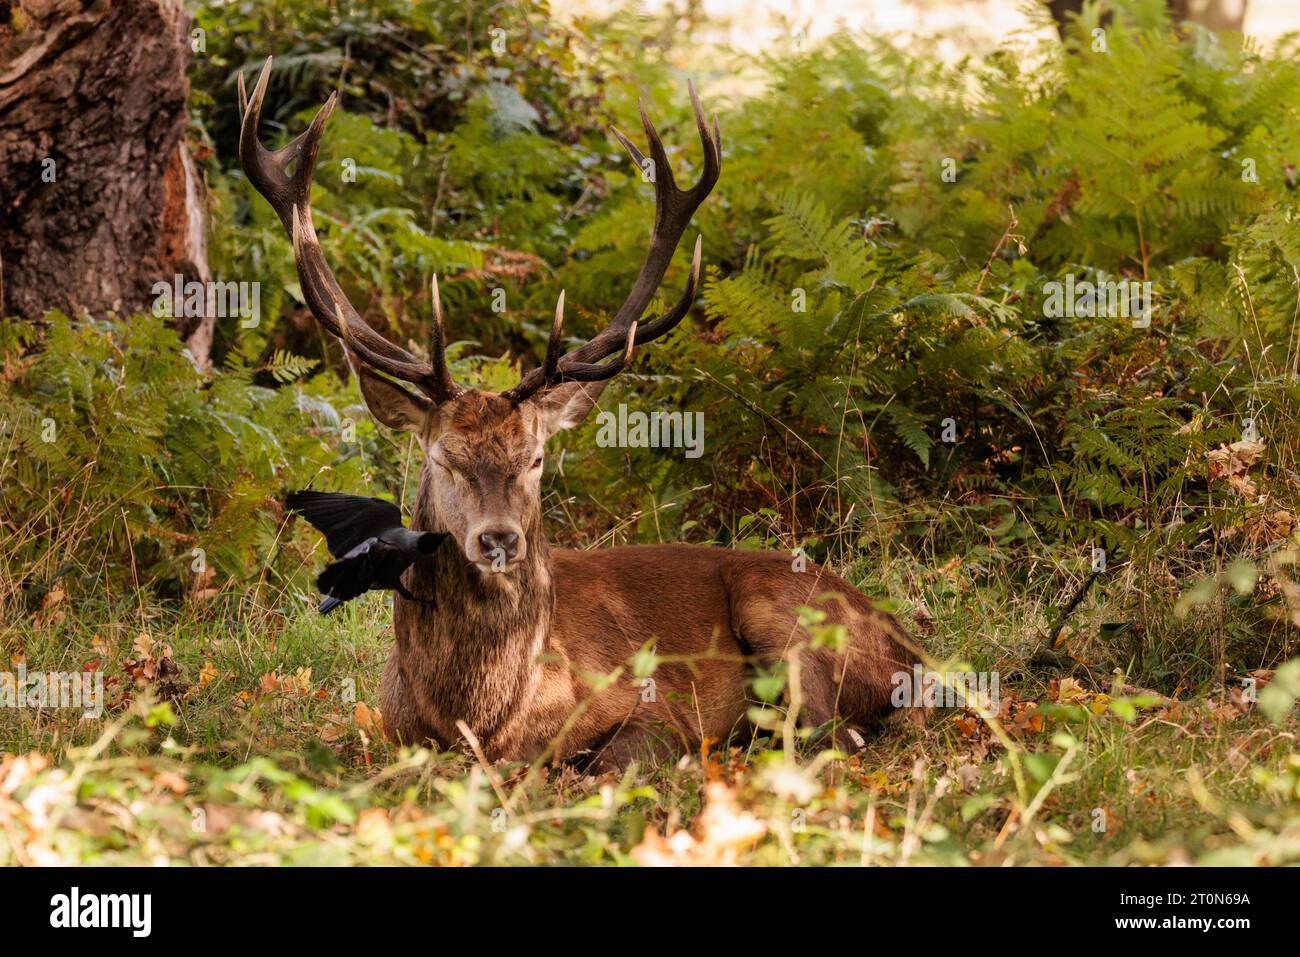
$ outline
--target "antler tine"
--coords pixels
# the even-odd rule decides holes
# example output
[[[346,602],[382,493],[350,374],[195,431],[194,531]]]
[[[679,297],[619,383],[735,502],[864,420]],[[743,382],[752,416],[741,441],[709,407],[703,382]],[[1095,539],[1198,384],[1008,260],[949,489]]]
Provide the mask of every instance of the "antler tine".
[[[638,109],[641,123],[649,145],[650,154],[653,165],[652,170],[656,194],[676,192],[677,188],[668,157],[657,130],[647,114],[644,99],[638,98]],[[657,206],[656,213],[661,212]],[[655,223],[658,225],[658,215]]]
[[[359,358],[368,365],[395,378],[415,384],[432,396],[439,397],[439,401],[456,396],[460,391],[443,365],[446,382],[442,382],[435,378],[438,366],[434,363],[423,362],[408,353],[409,359],[400,359],[377,352],[358,336],[352,322],[347,317],[347,308],[344,302],[336,298],[332,301],[333,321],[340,331],[339,336],[350,366],[352,357]],[[434,340],[441,342],[441,325],[435,320]],[[439,345],[438,356],[443,356]],[[446,392],[441,390],[445,384]]]
[[[446,341],[445,323],[442,310],[438,280],[436,273],[431,278],[431,294],[433,317],[429,348],[430,356],[430,364],[438,387],[449,397],[453,397],[462,391],[455,382],[448,367],[445,353]]]
[[[694,212],[715,186],[721,170],[721,140],[716,114],[710,130],[693,84],[688,83],[693,114],[704,152],[703,167],[698,181],[685,191],[677,187],[663,143],[641,100],[639,112],[648,143],[655,194],[655,213],[650,243],[633,287],[608,326],[589,341],[555,362],[560,380],[573,380],[575,369],[586,375],[598,368],[601,379],[612,376],[611,367],[621,368],[627,361],[598,365],[599,361],[618,351],[654,296],[671,261],[674,252]],[[634,333],[635,345],[643,344],[670,332],[688,312],[698,287],[702,243],[697,239],[689,279],[683,295],[671,309]],[[504,394],[519,402],[558,378],[544,367],[530,371],[517,386]],[[646,157],[620,130],[610,129],[640,169],[644,169]],[[548,346],[548,363],[554,340]]]
[[[544,365],[538,370],[534,370],[513,388],[501,394],[514,404],[518,404],[542,389],[558,384],[561,380],[559,368],[562,346],[562,336],[565,300],[565,291],[561,290],[556,306],[551,330],[549,335]]]
[[[636,345],[638,323],[634,322],[628,327],[623,353],[616,359],[607,363],[592,363],[572,362],[561,366],[553,384],[570,381],[591,382],[608,380],[624,370],[630,362]]]
[[[688,89],[696,124],[705,153],[704,168],[698,181],[688,192],[693,193],[700,192],[697,204],[702,201],[715,185],[720,174],[721,152],[720,132],[716,112],[713,116],[712,129],[708,125],[699,99],[692,82],[688,79]]]
[[[239,152],[242,166],[250,182],[272,206],[290,236],[303,295],[311,311],[326,330],[343,340],[361,360],[400,379],[416,384],[438,402],[450,397],[457,391],[446,365],[441,346],[430,351],[435,363],[425,363],[373,330],[351,305],[325,259],[314,226],[309,200],[315,164],[326,121],[337,103],[337,93],[332,93],[304,132],[277,151],[266,150],[258,138],[261,113],[273,60],[268,56],[251,97],[247,96],[242,71],[237,78],[241,117]],[[435,335],[441,340],[440,322],[435,320]],[[290,164],[294,164],[292,175],[287,172]]]
[[[552,327],[548,341],[546,356],[543,368],[543,377],[546,382],[554,382],[558,372],[558,364],[561,357],[562,336],[565,296],[565,291],[561,290],[557,303]]]
[[[564,296],[563,290],[558,300],[548,345],[546,359],[537,376],[533,376],[501,394],[516,405],[540,391],[565,382],[579,381],[588,382],[608,380],[626,368],[631,359],[638,340],[637,330],[638,324],[634,322],[629,328],[622,355],[616,360],[606,363],[579,363],[571,362],[561,365],[560,346],[562,335]]]
[[[633,159],[635,165],[640,169],[644,169],[645,157],[637,147],[616,127],[611,125],[610,130],[620,143]]]
[[[246,97],[242,72],[238,76],[241,117],[239,148],[241,164],[253,185],[269,201],[287,231],[291,228],[291,211],[295,206],[309,210],[309,197],[315,162],[325,123],[337,103],[337,93],[332,93],[317,113],[308,129],[279,150],[271,151],[262,146],[258,137],[261,110],[269,80],[273,57],[268,57],[259,76],[251,101]],[[292,175],[287,174],[288,165],[298,160]]]
[[[672,330],[686,315],[694,301],[698,285],[702,255],[702,236],[698,236],[694,247],[691,269],[687,284],[677,302],[670,310],[654,320],[641,326],[637,336],[637,344],[641,345],[658,338]]]

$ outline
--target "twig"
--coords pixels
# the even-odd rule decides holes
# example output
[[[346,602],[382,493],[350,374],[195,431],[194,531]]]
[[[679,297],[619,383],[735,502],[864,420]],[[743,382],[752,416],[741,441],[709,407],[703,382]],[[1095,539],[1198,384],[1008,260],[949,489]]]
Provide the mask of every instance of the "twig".
[[[1075,593],[1062,611],[1055,626],[1049,636],[1050,646],[1055,647],[1059,642],[1069,617],[1083,600],[1091,586],[1101,573],[1095,569]]]
[[[983,283],[989,273],[993,261],[1011,237],[1011,232],[1019,223],[1013,208],[1009,206],[1009,223],[991,253],[982,271],[975,290],[976,296],[981,293]]]
[[[1055,625],[1047,636],[1046,641],[1040,644],[1030,656],[1028,662],[1029,666],[1046,667],[1080,672],[1095,692],[1103,690],[1102,682],[1088,665],[1069,655],[1056,650],[1068,619],[1082,601],[1093,583],[1100,576],[1100,571],[1093,571],[1076,591],[1061,613]]]
[[[457,720],[456,724],[457,728],[470,746],[487,777],[503,808],[511,819],[515,817],[512,799],[504,792],[503,783],[498,773],[488,762],[477,737],[463,720]]]

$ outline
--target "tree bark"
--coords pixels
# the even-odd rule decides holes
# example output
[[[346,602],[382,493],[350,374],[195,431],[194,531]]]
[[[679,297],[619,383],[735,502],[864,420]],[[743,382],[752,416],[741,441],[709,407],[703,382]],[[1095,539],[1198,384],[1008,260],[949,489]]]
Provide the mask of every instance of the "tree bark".
[[[55,307],[75,316],[133,315],[152,310],[155,282],[171,283],[178,272],[187,280],[209,281],[205,234],[205,189],[184,141],[190,20],[180,0],[0,0],[0,313],[35,321]],[[206,364],[212,333],[212,317],[183,317],[174,323],[199,364]]]

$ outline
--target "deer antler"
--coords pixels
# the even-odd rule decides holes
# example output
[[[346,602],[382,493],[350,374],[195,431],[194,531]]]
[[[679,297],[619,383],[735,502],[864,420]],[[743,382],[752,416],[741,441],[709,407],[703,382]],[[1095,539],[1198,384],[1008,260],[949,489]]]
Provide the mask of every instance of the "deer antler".
[[[273,61],[268,57],[250,99],[246,94],[242,71],[238,77],[241,124],[239,148],[241,164],[250,182],[272,206],[292,240],[296,267],[306,302],[318,321],[364,363],[397,379],[415,384],[438,403],[461,394],[446,364],[444,324],[436,275],[431,290],[434,318],[427,362],[372,330],[351,305],[325,259],[312,220],[310,194],[314,165],[325,123],[338,99],[332,93],[306,131],[278,151],[265,150],[258,138],[260,115]],[[636,347],[665,335],[684,318],[696,296],[701,260],[701,241],[696,241],[689,280],[678,302],[667,312],[644,325],[638,322],[659,286],[690,219],[717,182],[720,173],[721,143],[716,115],[710,131],[693,85],[687,85],[705,156],[702,175],[690,189],[677,188],[663,144],[642,103],[639,112],[650,148],[650,170],[655,189],[655,217],[649,247],[634,285],[609,325],[584,345],[561,355],[564,294],[559,297],[544,364],[501,395],[517,404],[541,390],[565,381],[603,381],[625,369]],[[616,128],[612,130],[640,169],[645,169],[646,157]],[[600,361],[621,353],[613,362]]]
[[[304,297],[315,318],[365,363],[393,377],[416,385],[438,403],[454,397],[461,392],[446,366],[444,328],[436,276],[431,284],[434,318],[427,363],[374,331],[350,304],[325,260],[313,222],[309,198],[314,168],[324,126],[338,99],[333,92],[306,131],[278,151],[265,150],[258,138],[260,115],[273,61],[268,56],[250,100],[246,93],[242,72],[237,76],[241,119],[239,151],[242,166],[250,182],[272,206],[292,240],[295,263]],[[292,175],[286,171],[294,163]]]
[[[560,295],[543,366],[526,374],[517,385],[501,394],[517,404],[541,390],[565,381],[597,381],[611,378],[628,365],[634,347],[664,336],[684,318],[696,296],[701,259],[701,240],[696,240],[690,275],[682,296],[669,311],[648,323],[637,323],[659,286],[692,215],[714,187],[720,175],[721,143],[716,114],[710,131],[693,85],[688,84],[691,102],[704,153],[704,167],[698,182],[685,191],[676,186],[663,144],[642,103],[639,104],[641,121],[649,144],[652,165],[650,169],[655,189],[655,216],[649,248],[632,289],[609,325],[587,343],[561,356],[560,351],[564,296]],[[645,169],[646,157],[615,127],[612,131],[640,169]],[[607,364],[599,361],[621,351],[621,357]]]

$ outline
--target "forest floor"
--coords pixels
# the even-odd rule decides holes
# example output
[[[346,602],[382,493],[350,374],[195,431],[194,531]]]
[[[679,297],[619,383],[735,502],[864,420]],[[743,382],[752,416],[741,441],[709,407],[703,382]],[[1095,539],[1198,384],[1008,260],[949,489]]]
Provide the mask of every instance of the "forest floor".
[[[1130,686],[1117,675],[1105,692],[1074,673],[1038,666],[1051,595],[1032,598],[989,584],[935,598],[919,617],[904,615],[936,659],[998,662],[1001,696],[996,716],[963,709],[937,710],[923,730],[901,720],[885,728],[851,759],[803,746],[788,757],[777,742],[717,742],[672,764],[595,777],[567,768],[483,765],[470,754],[391,748],[379,734],[378,679],[391,642],[391,607],[375,594],[323,619],[299,596],[268,603],[266,594],[218,595],[182,614],[144,605],[74,608],[54,592],[38,615],[9,633],[25,651],[9,663],[32,672],[98,670],[106,676],[103,715],[26,707],[0,717],[0,863],[585,864],[659,863],[1048,865],[1165,863],[1270,864],[1300,861],[1300,723],[1294,709],[1273,722],[1238,688],[1163,695]],[[1080,608],[1077,636],[1095,625],[1103,600],[1091,597]]]

